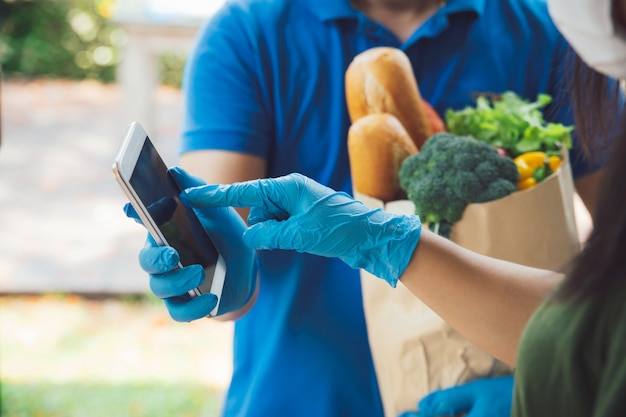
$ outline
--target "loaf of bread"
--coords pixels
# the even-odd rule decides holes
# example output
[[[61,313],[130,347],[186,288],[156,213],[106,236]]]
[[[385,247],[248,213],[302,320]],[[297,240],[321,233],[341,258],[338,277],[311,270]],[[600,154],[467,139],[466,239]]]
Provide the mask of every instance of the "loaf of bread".
[[[406,130],[418,149],[433,133],[413,72],[411,64],[405,53],[399,49],[390,47],[376,47],[365,51],[356,56],[346,70],[345,83],[347,106],[352,123],[369,114],[389,113],[395,116]]]
[[[351,126],[348,133],[348,150],[354,190],[363,194],[380,199],[385,202],[400,198],[402,191],[399,182],[398,173],[402,162],[410,155],[418,152],[418,149],[398,119],[390,113],[377,113],[364,116],[356,120]]]

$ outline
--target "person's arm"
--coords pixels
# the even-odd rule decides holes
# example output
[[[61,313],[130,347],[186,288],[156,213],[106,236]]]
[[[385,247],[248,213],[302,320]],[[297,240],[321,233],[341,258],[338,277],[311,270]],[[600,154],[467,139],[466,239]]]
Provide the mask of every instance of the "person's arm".
[[[209,184],[219,183],[223,183],[227,184],[265,177],[266,175],[266,163],[264,159],[246,154],[216,150],[202,150],[183,154],[180,159],[180,163],[183,168],[190,173],[201,178]],[[245,314],[255,303],[258,293],[259,286],[257,281],[255,292],[250,301],[242,308],[234,312],[215,317],[219,320],[235,320]],[[247,221],[248,209],[237,209],[244,219]]]
[[[194,188],[209,182],[221,181],[227,183],[267,176],[265,160],[271,153],[275,136],[273,109],[265,92],[271,90],[273,68],[261,63],[266,49],[259,45],[264,39],[256,35],[261,26],[257,16],[229,1],[213,15],[200,31],[186,60],[181,89],[183,102],[179,167],[171,167],[170,174],[181,188]],[[232,231],[243,225],[240,219],[222,211],[211,210],[197,217],[224,255],[227,266],[225,288],[230,296],[229,303],[223,304],[214,294],[206,293],[194,298],[181,297],[204,280],[204,272],[195,265],[178,268],[178,254],[169,247],[157,247],[149,240],[140,252],[139,260],[142,268],[150,274],[150,290],[164,301],[169,314],[175,321],[191,321],[206,317],[219,302],[221,311],[235,314],[220,313],[223,319],[239,317],[254,302],[258,279],[255,255],[241,240],[241,235]],[[238,250],[244,257],[244,262],[236,262]],[[234,223],[227,227],[227,220]]]
[[[626,0],[613,0],[612,5],[612,11],[614,20],[622,29],[626,29]]]
[[[404,285],[415,295],[436,312],[447,322],[479,347],[505,362],[511,365],[515,364],[518,343],[523,330],[530,317],[540,304],[563,278],[561,274],[511,263],[476,254],[430,232],[424,230],[409,264],[401,278]]]
[[[322,256],[339,258],[351,267],[364,269],[395,287],[399,277],[409,290],[467,338],[486,351],[510,364],[515,364],[517,345],[522,331],[532,313],[563,278],[561,274],[511,263],[480,255],[423,229],[417,216],[401,216],[369,208],[345,194],[334,191],[299,174],[292,174],[287,176],[228,185],[214,184],[184,191],[181,195],[183,202],[197,210],[220,206],[251,207],[250,226],[243,236],[244,242],[252,248],[270,250],[274,249],[291,250]]]
[[[577,192],[592,218],[593,218],[597,205],[599,192],[601,185],[601,180],[604,169],[600,169],[588,175],[583,176],[576,179],[574,185]]]

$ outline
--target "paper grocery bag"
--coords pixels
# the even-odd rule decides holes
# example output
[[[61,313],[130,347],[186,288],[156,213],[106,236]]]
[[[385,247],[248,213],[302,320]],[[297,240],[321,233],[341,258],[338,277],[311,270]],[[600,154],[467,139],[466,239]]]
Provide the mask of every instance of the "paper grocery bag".
[[[562,167],[558,172],[531,189],[514,193],[502,199],[486,203],[468,205],[460,222],[454,225],[450,240],[479,253],[530,266],[548,269],[558,270],[580,250],[580,244],[574,210],[574,191],[570,165],[566,151]]]
[[[369,341],[381,396],[386,417],[395,417],[403,411],[415,410],[418,401],[432,390],[449,387],[483,377],[504,375],[513,372],[507,366],[470,343],[411,293],[400,281],[394,290],[384,281],[361,270],[362,294]],[[563,150],[564,160],[556,173],[533,188],[515,193],[497,201],[468,205],[460,222],[454,224],[451,240],[478,253],[531,266],[559,270],[580,248],[574,213],[574,190],[567,150]],[[381,201],[355,192],[355,198],[374,208],[382,208],[395,214],[414,214],[414,204],[406,199],[385,204]]]

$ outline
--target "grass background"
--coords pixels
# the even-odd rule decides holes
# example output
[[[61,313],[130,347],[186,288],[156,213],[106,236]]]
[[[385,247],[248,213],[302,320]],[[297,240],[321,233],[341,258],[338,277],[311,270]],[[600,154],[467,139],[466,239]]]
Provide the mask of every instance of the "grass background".
[[[230,374],[231,324],[207,320],[190,323],[174,323],[160,302],[149,297],[92,299],[69,295],[45,295],[24,297],[0,297],[0,414],[4,417],[44,416],[49,417],[98,416],[206,417],[219,415],[222,396]]]
[[[97,299],[58,293],[64,291],[119,294],[149,292],[147,276],[137,263],[137,254],[145,239],[145,230],[125,217],[121,209],[126,200],[111,175],[111,163],[127,125],[121,110],[122,97],[118,85],[97,83],[93,81],[35,80],[30,82],[5,79],[2,86],[3,137],[0,152],[0,194],[8,204],[0,204],[0,284],[2,293],[44,292],[42,296],[0,296],[0,413],[2,417],[43,416],[193,416],[203,417],[216,416],[231,372],[232,324],[205,319],[186,324],[173,322],[161,302],[150,295]],[[150,130],[169,160],[175,161],[180,105],[180,90],[161,85],[155,92],[155,123]]]
[[[216,391],[204,385],[153,383],[133,383],[123,384],[73,383],[57,384],[49,382],[32,382],[28,383],[2,382],[2,411],[0,415],[4,417],[28,417],[35,416],[58,417],[99,417],[122,416],[137,417],[141,416],[164,417],[202,417],[218,415],[220,397]]]

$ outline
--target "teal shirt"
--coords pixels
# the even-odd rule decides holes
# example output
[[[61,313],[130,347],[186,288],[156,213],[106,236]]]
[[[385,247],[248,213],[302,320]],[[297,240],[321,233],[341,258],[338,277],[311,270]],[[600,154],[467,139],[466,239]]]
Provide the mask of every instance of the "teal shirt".
[[[570,302],[546,303],[534,314],[522,336],[518,354],[513,412],[512,417],[536,416],[597,417],[626,417],[626,279],[621,282],[604,294],[578,304]]]

